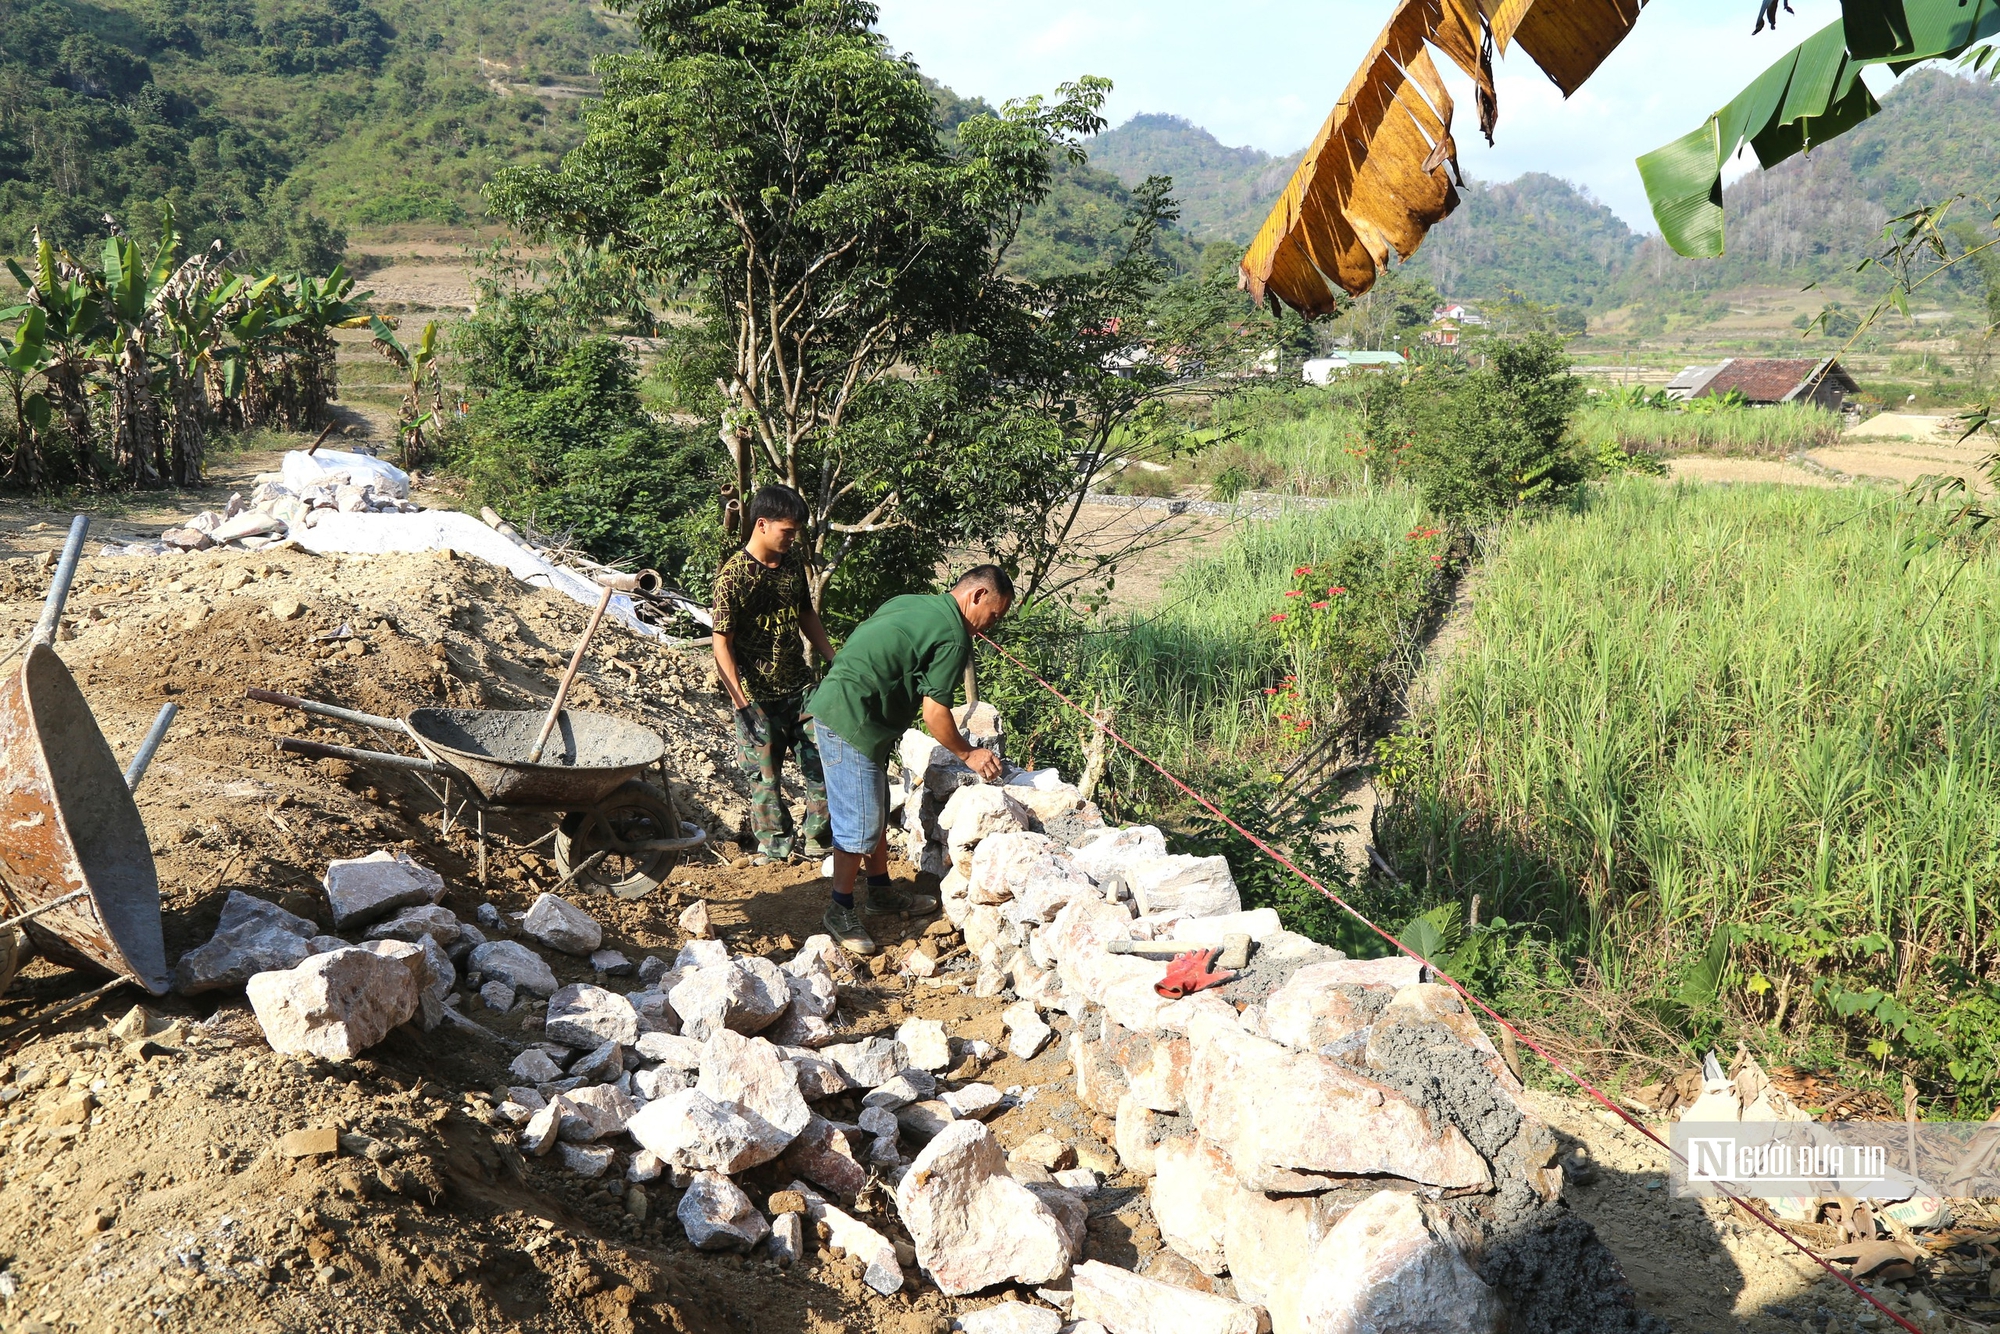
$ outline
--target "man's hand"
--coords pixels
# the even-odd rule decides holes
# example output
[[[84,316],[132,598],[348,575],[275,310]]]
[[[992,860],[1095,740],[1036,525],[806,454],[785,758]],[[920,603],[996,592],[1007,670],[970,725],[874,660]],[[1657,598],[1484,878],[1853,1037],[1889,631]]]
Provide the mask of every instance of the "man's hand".
[[[987,749],[981,748],[969,751],[963,758],[963,762],[977,774],[984,782],[995,783],[1000,779],[1002,772],[1001,760],[995,753]]]
[[[768,721],[759,707],[753,702],[749,702],[736,710],[736,717],[739,730],[760,746],[768,744],[769,738]]]

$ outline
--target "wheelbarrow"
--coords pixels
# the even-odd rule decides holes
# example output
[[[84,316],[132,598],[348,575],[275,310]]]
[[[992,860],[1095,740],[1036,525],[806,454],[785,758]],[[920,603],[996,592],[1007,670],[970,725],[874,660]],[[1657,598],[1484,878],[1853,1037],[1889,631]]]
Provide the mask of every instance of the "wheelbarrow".
[[[170,703],[162,711],[129,768],[122,772],[69,668],[50,647],[81,549],[88,520],[77,517],[40,621],[27,640],[22,664],[0,680],[0,990],[4,990],[24,954],[17,926],[45,957],[67,966],[101,969],[135,981],[153,995],[165,995],[170,982],[163,940],[159,884],[149,840],[132,795],[176,710]]]
[[[574,881],[588,891],[635,899],[653,891],[684,855],[706,844],[705,830],[681,820],[670,793],[661,737],[645,727],[602,713],[561,710],[540,759],[531,762],[545,718],[540,712],[419,708],[400,720],[261,689],[245,691],[252,700],[403,736],[419,755],[356,748],[287,737],[277,742],[280,751],[314,759],[337,759],[363,766],[402,770],[442,784],[430,789],[444,807],[444,833],[468,804],[474,812],[480,883],[487,877],[486,815],[550,816],[555,818],[553,858],[563,885]],[[640,779],[649,768],[657,772],[657,783]],[[454,784],[463,797],[455,808]]]

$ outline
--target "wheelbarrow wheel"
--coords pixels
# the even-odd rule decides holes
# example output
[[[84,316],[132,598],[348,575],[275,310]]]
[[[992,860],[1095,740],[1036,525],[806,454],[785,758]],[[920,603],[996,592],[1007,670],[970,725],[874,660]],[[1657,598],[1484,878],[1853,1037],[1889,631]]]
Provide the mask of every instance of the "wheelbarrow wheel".
[[[619,852],[612,844],[679,837],[681,833],[677,812],[668,796],[655,787],[634,780],[623,785],[592,810],[563,816],[554,843],[554,857],[558,873],[564,876],[599,852],[605,854],[581,872],[573,882],[585,893],[608,893],[623,898],[638,898],[655,891],[682,856],[674,852]]]

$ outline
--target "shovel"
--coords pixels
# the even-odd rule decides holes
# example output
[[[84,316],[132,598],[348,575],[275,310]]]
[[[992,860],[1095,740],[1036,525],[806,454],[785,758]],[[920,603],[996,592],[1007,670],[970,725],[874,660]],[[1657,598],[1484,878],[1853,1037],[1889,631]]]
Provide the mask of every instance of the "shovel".
[[[601,597],[576,647],[568,667],[561,679],[548,713],[533,745],[526,757],[526,764],[537,764],[561,713],[567,694],[580,667],[587,649],[615,592],[632,592],[639,587],[639,575],[607,572],[598,575],[597,580],[602,586]]]

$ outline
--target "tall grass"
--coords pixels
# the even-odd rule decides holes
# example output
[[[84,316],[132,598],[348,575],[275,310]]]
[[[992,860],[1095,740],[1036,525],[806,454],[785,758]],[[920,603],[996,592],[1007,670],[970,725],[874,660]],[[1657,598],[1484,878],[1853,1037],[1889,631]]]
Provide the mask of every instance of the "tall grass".
[[[1789,404],[1719,409],[1709,412],[1589,403],[1577,415],[1573,429],[1588,449],[1595,450],[1603,443],[1614,443],[1626,451],[1669,455],[1697,453],[1760,457],[1783,457],[1803,450],[1836,444],[1844,424],[1842,416],[1811,405]]]
[[[1941,536],[1932,515],[1852,490],[1672,487],[1628,479],[1601,488],[1579,512],[1505,530],[1477,578],[1476,630],[1455,654],[1420,739],[1399,756],[1389,823],[1396,852],[1440,898],[1482,896],[1486,913],[1534,921],[1565,946],[1606,994],[1659,999],[1655,1009],[1691,1036],[1702,1023],[1674,1005],[1725,1009],[1769,1043],[1805,1042],[1823,1020],[1882,1063],[1894,1056],[1982,1105],[1992,1091],[2000,1009],[1993,990],[2000,859],[2000,556],[1991,544]],[[1723,993],[1687,999],[1688,964],[1731,927],[1737,960]]]
[[[1367,490],[1384,472],[1367,451],[1365,409],[1351,389],[1288,385],[1264,387],[1214,402],[1206,424],[1220,435],[1220,442],[1198,453],[1173,460],[1171,474],[1127,474],[1123,481],[1175,491],[1194,486],[1226,500],[1245,490],[1321,497],[1352,494]]]

